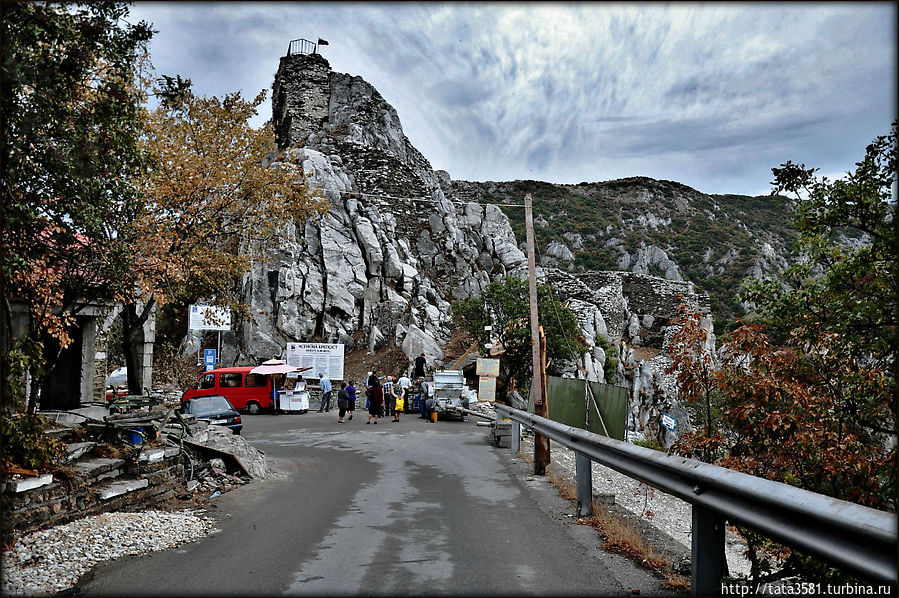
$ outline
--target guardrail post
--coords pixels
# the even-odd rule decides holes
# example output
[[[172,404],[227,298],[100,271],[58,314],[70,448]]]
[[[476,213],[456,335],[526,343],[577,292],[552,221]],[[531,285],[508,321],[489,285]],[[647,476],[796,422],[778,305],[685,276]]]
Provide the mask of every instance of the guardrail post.
[[[518,422],[513,420],[511,426],[511,449],[513,456],[520,452],[521,438],[521,424]]]
[[[698,506],[694,504],[692,508],[691,587],[692,596],[704,596],[719,595],[721,591],[721,580],[726,570],[725,543],[725,520],[712,511]]]
[[[589,516],[593,514],[592,465],[592,460],[586,455],[576,451],[576,469],[577,491],[577,511],[579,517]]]

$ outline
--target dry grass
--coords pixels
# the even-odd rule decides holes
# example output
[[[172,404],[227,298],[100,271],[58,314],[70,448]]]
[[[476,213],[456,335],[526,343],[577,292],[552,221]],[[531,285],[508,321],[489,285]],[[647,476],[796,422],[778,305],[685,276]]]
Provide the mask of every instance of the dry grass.
[[[663,587],[677,591],[688,592],[691,590],[691,581],[690,579],[672,571],[662,571],[663,583]]]
[[[603,540],[603,548],[623,555],[653,571],[661,577],[663,588],[688,593],[690,589],[690,579],[678,574],[672,570],[671,564],[666,555],[655,548],[644,538],[643,533],[638,525],[608,512],[600,501],[594,499],[592,516],[578,519],[578,524],[591,526],[597,530]],[[561,497],[573,502],[577,500],[576,484],[568,478],[556,471],[550,464],[547,468],[547,480],[558,489]],[[515,456],[530,464],[534,462],[533,454],[521,449]]]
[[[585,524],[590,525],[597,529],[604,541],[603,547],[607,549],[627,556],[647,567],[658,572],[665,571],[671,566],[665,555],[658,551],[645,540],[640,529],[631,523],[613,516],[603,509],[599,502],[593,502],[594,516],[582,520]]]
[[[575,484],[574,484],[554,471],[551,466],[547,466],[547,475],[548,481],[554,485],[559,490],[560,496],[568,500],[577,501],[577,490]]]
[[[579,519],[577,523],[594,527],[603,539],[603,548],[623,555],[652,570],[663,578],[663,587],[678,591],[690,591],[690,580],[672,571],[670,562],[665,554],[659,551],[647,542],[638,526],[607,512],[599,501],[593,501],[593,516]],[[572,482],[548,468],[546,477],[559,491],[561,496],[567,500],[576,501],[577,497],[576,487]],[[519,453],[523,458],[527,459],[527,454]]]
[[[643,360],[648,361],[661,353],[662,350],[651,347],[641,347],[633,347],[634,351],[634,357],[636,361]]]

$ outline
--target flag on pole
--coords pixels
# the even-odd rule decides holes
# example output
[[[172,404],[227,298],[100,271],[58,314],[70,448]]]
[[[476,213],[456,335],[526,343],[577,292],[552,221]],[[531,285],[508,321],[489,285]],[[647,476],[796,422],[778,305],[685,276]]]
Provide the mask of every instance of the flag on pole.
[[[321,38],[318,38],[318,45],[329,45],[327,41]]]

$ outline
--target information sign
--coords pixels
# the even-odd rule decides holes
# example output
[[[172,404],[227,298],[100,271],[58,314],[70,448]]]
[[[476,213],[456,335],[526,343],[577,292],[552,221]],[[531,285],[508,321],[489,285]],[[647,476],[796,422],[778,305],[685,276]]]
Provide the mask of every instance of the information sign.
[[[231,314],[229,308],[223,307],[204,305],[189,305],[189,320],[188,324],[189,330],[231,331]]]
[[[496,377],[492,376],[479,376],[478,401],[494,402],[496,393]]]
[[[332,381],[344,379],[344,344],[316,343],[287,343],[285,360],[287,364],[296,367],[312,367],[304,373],[304,378],[315,380],[320,372],[325,374]]]
[[[215,368],[216,358],[217,349],[204,349],[204,356],[205,372]]]
[[[476,367],[477,369],[476,373],[480,376],[489,376],[498,377],[500,368],[500,360],[496,359],[478,358]]]

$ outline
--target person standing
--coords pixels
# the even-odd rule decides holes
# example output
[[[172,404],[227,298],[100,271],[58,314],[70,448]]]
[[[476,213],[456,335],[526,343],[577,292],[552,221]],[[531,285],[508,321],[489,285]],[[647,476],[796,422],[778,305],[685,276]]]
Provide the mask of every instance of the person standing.
[[[411,389],[412,383],[409,377],[404,374],[397,380],[396,384],[402,392],[403,402],[404,406],[403,411],[405,413],[411,413]]]
[[[419,357],[416,358],[414,362],[413,374],[413,378],[423,378],[426,376],[428,367],[426,358],[424,352],[422,352]]]
[[[391,386],[393,387],[391,391],[393,396],[392,400],[394,417],[393,422],[399,422],[399,416],[404,408],[404,390],[396,383]]]
[[[353,420],[353,413],[355,409],[356,397],[357,390],[354,385],[353,380],[350,380],[346,388],[348,396],[348,416],[347,421]]]
[[[341,387],[337,396],[337,404],[339,412],[338,423],[344,423],[344,419],[343,419],[347,412],[349,397],[346,389],[348,384],[344,383],[341,383]]]
[[[332,387],[330,379],[320,372],[319,375],[320,381],[319,385],[322,393],[322,398],[319,413],[330,411],[330,406]]]
[[[365,393],[366,397],[366,402],[365,409],[368,410],[370,409],[370,398],[369,389],[373,386],[375,382],[379,382],[376,370],[372,369],[367,375],[365,381],[366,389]]]
[[[368,389],[369,407],[369,414],[367,424],[371,424],[372,417],[374,417],[374,424],[378,424],[378,419],[382,414],[382,410],[384,399],[383,390],[377,378],[374,378],[373,383]]]
[[[385,417],[394,415],[395,411],[395,396],[393,392],[394,384],[392,376],[387,376],[386,380],[382,387],[384,396],[385,406],[384,415]]]

